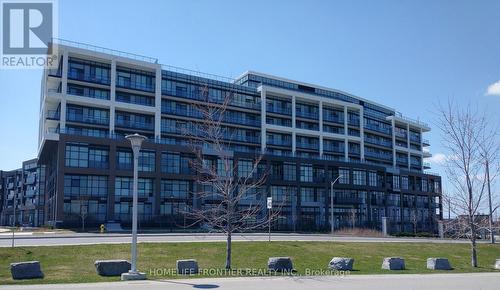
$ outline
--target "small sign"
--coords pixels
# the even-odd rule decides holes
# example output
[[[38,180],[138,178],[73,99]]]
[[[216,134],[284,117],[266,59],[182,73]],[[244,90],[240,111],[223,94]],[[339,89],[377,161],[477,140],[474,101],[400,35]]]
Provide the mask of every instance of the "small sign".
[[[272,197],[268,197],[267,200],[267,209],[271,209],[272,207]]]

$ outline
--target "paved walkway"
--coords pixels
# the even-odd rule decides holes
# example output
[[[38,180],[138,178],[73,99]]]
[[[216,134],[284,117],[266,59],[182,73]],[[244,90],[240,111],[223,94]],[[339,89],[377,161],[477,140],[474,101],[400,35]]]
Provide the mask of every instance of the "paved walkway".
[[[131,238],[129,234],[84,234],[55,234],[33,235],[17,235],[15,238],[15,245],[20,246],[44,246],[67,245],[109,244],[131,243]],[[339,236],[334,236],[326,234],[296,234],[276,233],[271,236],[271,241],[326,241],[349,242],[395,242],[418,243],[468,243],[467,240],[438,239],[434,238],[395,238],[391,237],[387,238],[363,237]],[[140,234],[138,238],[138,242],[212,242],[225,241],[226,237],[222,234],[210,233],[173,233],[171,234]],[[268,241],[268,235],[261,233],[248,233],[244,234],[233,234],[233,241]],[[12,242],[10,234],[9,236],[0,236],[0,247],[10,247]]]
[[[375,289],[394,290],[404,290],[408,289],[417,290],[432,290],[436,289],[443,290],[455,290],[459,289],[474,290],[498,290],[500,283],[500,273],[477,273],[473,274],[430,274],[422,275],[404,274],[382,275],[354,275],[342,277],[338,276],[304,277],[244,278],[195,279],[152,281],[114,282],[102,283],[74,284],[35,285],[15,286],[0,286],[0,289],[19,290],[100,290],[140,290],[144,289],[151,290],[215,289],[226,290],[260,290],[264,289],[283,290],[297,289],[332,290],[371,290]]]

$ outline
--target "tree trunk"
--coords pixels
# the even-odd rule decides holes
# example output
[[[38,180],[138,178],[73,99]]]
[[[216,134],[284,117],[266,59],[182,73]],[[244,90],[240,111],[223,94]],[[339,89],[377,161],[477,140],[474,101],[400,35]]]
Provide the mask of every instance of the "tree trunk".
[[[231,269],[231,249],[232,233],[230,232],[228,233],[227,234],[226,251],[226,261],[225,268],[227,269]]]
[[[477,258],[476,239],[476,231],[474,223],[473,225],[472,223],[470,227],[471,229],[471,266],[473,267],[477,267]]]

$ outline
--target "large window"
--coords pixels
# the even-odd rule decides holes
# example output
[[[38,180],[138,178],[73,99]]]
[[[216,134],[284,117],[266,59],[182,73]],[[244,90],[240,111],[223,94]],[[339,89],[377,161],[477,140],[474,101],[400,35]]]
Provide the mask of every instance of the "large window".
[[[65,165],[68,167],[76,167],[87,168],[88,166],[88,148],[87,144],[75,143],[69,143],[66,145],[65,160]]]
[[[69,143],[66,145],[65,160],[65,165],[68,167],[93,168],[102,168],[104,169],[109,167],[109,149],[95,146],[90,146],[84,143]]]
[[[399,190],[400,188],[400,179],[399,177],[401,176],[397,175],[393,175],[393,189]]]
[[[296,179],[296,165],[293,163],[284,163],[283,168],[284,174],[283,178],[287,181],[295,181]]]
[[[64,197],[77,197],[81,196],[96,197],[107,197],[108,181],[107,176],[81,175],[64,175]]]
[[[343,168],[339,168],[339,175],[340,177],[338,183],[341,184],[349,184],[350,175],[349,173],[349,169]]]
[[[401,188],[405,190],[408,190],[409,188],[409,180],[408,176],[402,176],[401,179]]]
[[[252,160],[247,160],[242,159],[238,160],[238,176],[244,178],[251,177],[250,175],[252,174],[253,168],[254,167],[253,164]]]
[[[291,195],[292,191],[292,188],[285,186],[270,186],[270,192],[273,202],[277,203],[281,203],[290,202]]]
[[[161,156],[161,171],[165,173],[177,173],[178,175],[180,168],[180,154],[176,153],[168,152],[163,152]]]
[[[132,170],[133,164],[133,159],[132,152],[130,151],[118,150],[117,153],[116,163],[117,169],[122,170]]]
[[[314,189],[314,188],[305,187],[301,187],[300,189],[301,197],[301,202],[315,202],[316,200]]]
[[[353,170],[353,184],[356,185],[366,185],[366,172],[363,170]]]
[[[115,177],[115,196],[126,196],[131,197],[133,189],[133,178],[127,177]],[[138,181],[138,197],[148,197],[153,196],[153,179],[139,178]]]
[[[312,182],[313,180],[313,169],[311,165],[301,165],[300,168],[300,181],[305,182]]]
[[[368,173],[369,181],[369,186],[373,186],[374,187],[378,186],[378,181],[377,172],[373,171],[369,171]]]
[[[234,160],[225,158],[226,159],[217,159],[217,172],[219,176],[224,177],[232,177],[233,173],[232,174],[233,168],[233,161]]]
[[[149,172],[154,172],[155,170],[155,152],[153,151],[141,151],[139,155],[138,170],[138,171]]]
[[[162,180],[161,183],[161,195],[159,195],[163,198],[170,198],[185,199],[188,197],[189,193],[189,183],[188,181],[178,180]]]
[[[117,87],[122,87],[135,89],[145,91],[154,92],[155,88],[154,87],[154,77],[153,73],[143,71],[124,68],[117,68]]]

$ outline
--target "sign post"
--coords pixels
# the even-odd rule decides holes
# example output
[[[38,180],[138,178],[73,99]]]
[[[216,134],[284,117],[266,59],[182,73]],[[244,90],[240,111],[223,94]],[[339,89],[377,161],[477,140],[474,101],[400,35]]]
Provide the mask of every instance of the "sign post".
[[[268,218],[268,231],[269,239],[268,237],[269,243],[271,240],[271,217],[272,201],[272,197],[268,197],[267,200]]]

